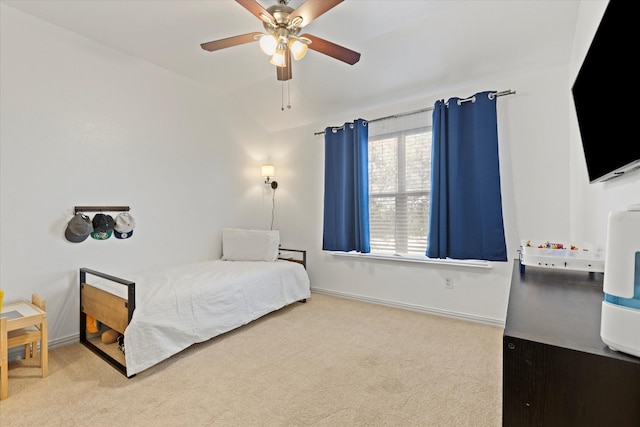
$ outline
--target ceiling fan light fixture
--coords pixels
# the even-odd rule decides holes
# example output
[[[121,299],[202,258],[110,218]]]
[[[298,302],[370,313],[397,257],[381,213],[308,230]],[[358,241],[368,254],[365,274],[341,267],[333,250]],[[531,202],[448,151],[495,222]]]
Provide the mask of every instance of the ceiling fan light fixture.
[[[262,50],[266,54],[271,56],[275,54],[278,43],[276,37],[272,35],[264,34],[260,39],[259,43]]]
[[[313,21],[345,0],[296,0],[299,4],[296,9],[288,6],[289,0],[273,0],[278,3],[265,8],[260,4],[268,0],[234,0],[261,21],[264,28],[264,32],[252,32],[199,44],[202,49],[211,52],[247,43],[258,41],[262,50],[270,57],[271,64],[276,65],[276,76],[278,81],[286,82],[292,79],[292,58],[297,61],[303,58],[310,46],[315,51],[352,65],[359,61],[361,54],[331,42],[309,34],[298,35],[302,28],[307,26]]]
[[[290,39],[289,45],[291,52],[295,60],[299,60],[303,58],[306,54],[308,49],[308,45],[299,39]]]

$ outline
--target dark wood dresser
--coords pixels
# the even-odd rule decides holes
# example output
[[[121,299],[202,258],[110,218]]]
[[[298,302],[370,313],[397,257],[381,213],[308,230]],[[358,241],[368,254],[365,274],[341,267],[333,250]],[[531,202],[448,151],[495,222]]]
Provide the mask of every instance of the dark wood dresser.
[[[584,427],[590,426],[617,427],[640,427],[640,358],[611,350],[600,338],[600,324],[603,274],[529,267],[521,274],[518,260],[515,259],[503,340],[503,427],[539,426]]]

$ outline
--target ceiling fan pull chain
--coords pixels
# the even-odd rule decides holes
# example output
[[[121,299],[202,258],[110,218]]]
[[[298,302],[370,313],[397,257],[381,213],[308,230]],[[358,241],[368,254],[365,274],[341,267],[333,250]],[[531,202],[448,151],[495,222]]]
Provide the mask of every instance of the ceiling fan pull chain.
[[[290,80],[287,80],[287,84],[288,98],[288,103],[287,108],[290,109],[291,109],[290,96]]]
[[[281,87],[281,111],[284,111],[284,82],[283,80]]]

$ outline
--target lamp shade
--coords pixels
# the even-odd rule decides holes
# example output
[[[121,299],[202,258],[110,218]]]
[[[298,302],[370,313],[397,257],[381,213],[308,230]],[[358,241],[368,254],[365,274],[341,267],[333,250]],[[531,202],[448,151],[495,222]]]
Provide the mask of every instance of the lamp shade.
[[[280,67],[286,67],[286,65],[285,50],[277,49],[276,50],[270,62],[273,65]]]
[[[272,165],[266,164],[268,165],[262,165],[261,168],[261,176],[264,177],[274,177],[275,175],[275,167]]]
[[[307,44],[302,42],[299,40],[292,40],[290,43],[290,49],[295,60],[299,60],[303,58],[307,52],[308,48]]]
[[[276,39],[273,35],[266,35],[266,34],[261,37],[259,42],[260,46],[264,53],[265,53],[270,56],[274,54],[276,50],[277,44],[278,43]]]

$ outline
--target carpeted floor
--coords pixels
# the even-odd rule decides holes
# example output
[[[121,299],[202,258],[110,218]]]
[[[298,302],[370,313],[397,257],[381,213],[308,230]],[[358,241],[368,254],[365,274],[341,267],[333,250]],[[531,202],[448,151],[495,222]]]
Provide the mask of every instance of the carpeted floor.
[[[9,398],[0,402],[0,426],[247,426],[439,426],[501,426],[502,352],[502,328],[360,302],[314,293],[306,304],[296,303],[224,335],[194,346],[130,379],[124,376],[83,346],[75,344],[51,350],[49,354],[49,376],[42,380],[39,368],[17,361],[9,364]]]

